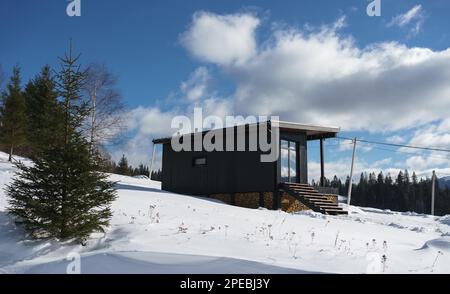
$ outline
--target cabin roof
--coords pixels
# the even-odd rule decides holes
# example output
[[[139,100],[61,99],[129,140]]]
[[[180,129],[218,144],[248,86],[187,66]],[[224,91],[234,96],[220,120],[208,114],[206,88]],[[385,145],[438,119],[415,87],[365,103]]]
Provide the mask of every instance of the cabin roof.
[[[322,126],[309,124],[305,124],[283,121],[269,121],[271,124],[278,123],[281,132],[300,133],[306,133],[308,140],[315,140],[335,137],[340,131],[339,127],[326,126]],[[166,137],[164,138],[154,139],[153,142],[155,144],[161,144],[170,143],[172,137]],[[188,134],[179,135],[181,136],[191,135],[195,133],[190,133]],[[222,128],[224,129],[233,128],[233,127]],[[256,124],[266,123],[264,122],[260,122]],[[245,126],[249,126],[248,124]],[[206,132],[211,130],[207,130]]]
[[[335,137],[340,131],[340,127],[328,126],[324,126],[298,123],[282,121],[278,121],[280,130],[286,132],[294,132],[292,133],[301,132],[306,132],[308,140],[316,140],[322,138],[330,138]]]

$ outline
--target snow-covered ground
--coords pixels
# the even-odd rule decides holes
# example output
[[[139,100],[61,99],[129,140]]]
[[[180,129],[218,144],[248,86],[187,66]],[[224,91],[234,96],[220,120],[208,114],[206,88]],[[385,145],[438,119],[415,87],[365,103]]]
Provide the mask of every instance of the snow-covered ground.
[[[55,241],[37,241],[26,238],[23,231],[6,212],[7,200],[3,189],[14,174],[14,167],[6,162],[7,156],[0,152],[0,273],[64,273],[76,263],[71,258],[80,254],[80,273],[316,273],[371,273],[375,272],[398,273],[450,273],[450,216],[436,217],[411,213],[400,213],[369,208],[347,207],[350,212],[350,216],[327,216],[311,212],[292,214],[276,211],[243,209],[203,198],[190,197],[161,191],[159,183],[143,179],[111,175],[111,179],[118,182],[118,198],[113,204],[114,215],[106,234],[95,234],[84,247],[70,242],[62,243]]]

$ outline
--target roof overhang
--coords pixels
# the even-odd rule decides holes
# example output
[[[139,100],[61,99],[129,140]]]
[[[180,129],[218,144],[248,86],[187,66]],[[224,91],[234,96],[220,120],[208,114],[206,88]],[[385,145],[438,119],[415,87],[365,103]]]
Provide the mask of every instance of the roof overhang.
[[[278,123],[280,130],[286,132],[290,132],[297,133],[299,132],[306,133],[308,140],[315,140],[319,139],[332,138],[337,136],[340,131],[340,127],[323,126],[307,124],[296,123],[283,121],[272,121],[272,123]]]
[[[270,121],[271,125],[278,125],[281,132],[300,133],[306,133],[307,140],[314,140],[330,138],[336,137],[339,132],[340,132],[340,128],[338,127],[323,126],[307,124],[296,123],[283,121],[275,121]],[[153,142],[155,144],[162,144],[169,143],[173,138],[169,137],[164,138],[154,139]],[[179,135],[179,137],[189,135],[193,135],[194,133]],[[224,129],[230,129],[235,127],[229,127]]]

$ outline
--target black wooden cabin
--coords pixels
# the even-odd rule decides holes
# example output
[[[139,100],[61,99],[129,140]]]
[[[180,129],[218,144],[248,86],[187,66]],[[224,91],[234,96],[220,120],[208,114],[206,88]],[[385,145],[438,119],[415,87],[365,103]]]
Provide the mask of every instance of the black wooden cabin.
[[[283,193],[287,197],[291,194],[290,207],[297,201],[295,210],[312,209],[325,212],[304,197],[316,193],[318,197],[328,197],[308,186],[308,157],[307,142],[313,140],[320,140],[321,164],[321,181],[323,185],[324,173],[323,140],[334,137],[339,133],[339,128],[300,124],[280,121],[275,124],[269,121],[243,127],[234,127],[234,143],[237,143],[236,134],[244,129],[246,141],[246,151],[216,151],[208,152],[203,149],[199,151],[174,151],[171,144],[171,138],[165,138],[153,140],[153,144],[162,144],[162,190],[188,195],[209,196],[236,205],[256,208],[261,206],[273,209],[282,208]],[[267,131],[272,133],[274,125],[278,125],[279,137],[275,145],[280,150],[278,160],[271,162],[260,162],[262,151],[249,151],[248,140],[250,133],[258,131],[262,124],[267,124]],[[205,132],[200,134],[189,134],[180,136],[181,141],[189,138],[193,141],[194,136],[199,135],[204,136]],[[223,144],[226,145],[228,128],[223,130]],[[304,196],[298,194],[307,188]],[[337,205],[337,199],[330,201]],[[329,198],[320,200],[329,201]]]

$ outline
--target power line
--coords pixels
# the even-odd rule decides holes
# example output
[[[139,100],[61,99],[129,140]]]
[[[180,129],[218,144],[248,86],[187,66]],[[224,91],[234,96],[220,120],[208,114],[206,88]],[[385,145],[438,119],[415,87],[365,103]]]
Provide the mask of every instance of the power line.
[[[450,156],[442,155],[443,156],[435,155],[425,155],[424,153],[414,152],[404,151],[396,149],[383,148],[381,147],[372,146],[369,148],[372,148],[376,150],[386,151],[395,153],[399,153],[411,155],[423,156],[427,156],[427,158],[445,159],[449,160]],[[327,147],[333,147],[331,148],[339,147],[347,145],[353,145],[353,143],[340,143],[334,142],[330,144],[327,144]],[[368,143],[364,142],[362,143],[366,144]]]
[[[442,159],[446,160],[450,160],[450,156],[442,155],[443,156],[431,154],[433,155],[431,155],[417,152],[413,152],[405,151],[395,149],[381,148],[383,147],[370,146],[371,149],[367,150],[366,152],[371,150],[372,149],[376,150],[385,151],[410,155],[421,156],[425,156],[428,158]],[[335,142],[327,144],[327,148],[339,148],[343,146],[349,145],[349,146],[354,144],[352,143],[338,143],[338,141]],[[366,144],[368,143],[364,142],[362,142]],[[340,151],[344,151],[344,148],[343,150]]]
[[[373,144],[382,145],[394,147],[401,147],[414,149],[431,151],[444,152],[450,153],[450,149],[445,149],[432,147],[428,147],[416,146],[399,144],[383,142],[365,140],[361,139],[356,139],[357,143],[358,142]],[[355,139],[344,137],[337,137],[337,138],[345,140],[353,140]]]
[[[428,158],[444,159],[449,160],[450,158],[450,157],[445,156],[433,155],[426,155],[421,153],[415,152],[410,152],[398,150],[395,150],[386,148],[376,147],[372,147],[373,149],[378,150],[387,151],[396,153],[400,153],[404,154],[421,156],[425,156]]]

